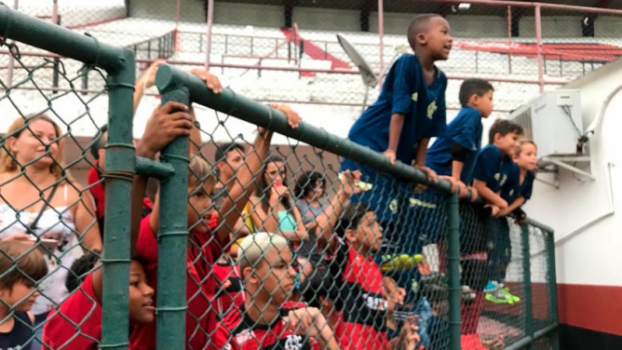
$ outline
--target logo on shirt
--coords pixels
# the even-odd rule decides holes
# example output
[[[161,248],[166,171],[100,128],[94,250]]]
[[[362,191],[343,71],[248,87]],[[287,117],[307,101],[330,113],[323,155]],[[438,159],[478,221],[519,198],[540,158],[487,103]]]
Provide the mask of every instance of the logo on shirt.
[[[427,111],[427,117],[431,120],[434,114],[437,109],[436,100],[433,100],[429,105]]]
[[[505,174],[504,174],[501,179],[500,181],[500,185],[503,186],[506,181],[508,176]]]
[[[286,338],[285,347],[286,350],[302,350],[302,345],[303,347],[302,340],[302,336],[293,334],[291,335],[290,335]]]
[[[248,341],[251,337],[252,335],[250,330],[249,329],[245,329],[247,330],[244,330],[237,335],[235,336],[235,340],[238,344],[242,345]]]
[[[398,208],[398,203],[397,199],[393,199],[390,203],[389,208],[392,213],[393,214],[397,214]]]
[[[511,191],[510,189],[509,196],[513,196],[514,190],[513,188]]]
[[[495,173],[494,175],[494,179],[498,181],[500,178],[500,173]]]
[[[385,298],[381,297],[373,296],[366,293],[364,293],[362,298],[366,299],[366,304],[369,309],[374,310],[383,311],[387,309],[388,307],[388,302]]]
[[[415,100],[415,103],[418,99],[418,92],[414,92],[416,93],[413,93],[411,97],[414,102]]]

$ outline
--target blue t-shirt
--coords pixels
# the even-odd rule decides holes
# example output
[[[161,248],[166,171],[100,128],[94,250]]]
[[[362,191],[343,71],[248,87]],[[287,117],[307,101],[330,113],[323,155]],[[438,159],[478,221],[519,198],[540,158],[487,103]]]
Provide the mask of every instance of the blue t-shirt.
[[[473,168],[477,154],[481,147],[481,143],[483,128],[481,121],[481,115],[479,111],[470,107],[463,107],[460,112],[447,126],[447,135],[444,137],[439,137],[427,151],[426,161],[426,165],[432,169],[439,175],[452,176],[452,165],[451,148],[452,142],[456,142],[467,150],[467,156],[460,177],[465,184],[471,183],[472,179]]]
[[[520,182],[520,167],[514,162],[510,174],[506,183],[502,188],[501,197],[505,200],[510,204],[514,202],[521,195],[526,201],[530,199],[532,193],[533,183],[535,179],[535,174],[531,171],[527,171],[522,184]]]
[[[359,117],[350,130],[348,138],[354,142],[360,144],[378,152],[385,152],[388,146],[390,123],[392,114],[400,113],[405,115],[404,122],[396,152],[396,159],[410,166],[414,159],[416,146],[422,139],[445,136],[446,130],[446,115],[445,92],[447,85],[447,79],[445,75],[440,69],[436,68],[437,75],[432,84],[428,87],[418,58],[412,54],[403,54],[391,68],[385,80],[382,91],[375,103],[371,106]]]
[[[482,181],[486,183],[487,187],[495,193],[499,193],[502,187],[505,185],[512,170],[514,163],[511,157],[507,155],[504,155],[498,147],[494,145],[487,145],[478,154],[473,174],[473,178]]]

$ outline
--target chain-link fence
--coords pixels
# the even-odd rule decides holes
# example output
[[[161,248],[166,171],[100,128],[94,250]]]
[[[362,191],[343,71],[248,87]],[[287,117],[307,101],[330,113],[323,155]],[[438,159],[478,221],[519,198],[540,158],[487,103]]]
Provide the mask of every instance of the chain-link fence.
[[[158,83],[163,101],[194,102],[202,140],[179,138],[160,153],[165,167],[139,162],[135,166],[131,143],[131,89],[135,84],[133,54],[100,41],[32,20],[1,7],[0,28],[8,53],[1,58],[13,67],[10,81],[2,80],[4,110],[19,120],[3,137],[3,150],[11,167],[3,172],[1,201],[5,204],[2,235],[34,240],[32,249],[13,252],[7,247],[4,251],[11,261],[5,273],[8,281],[17,271],[30,291],[17,300],[4,298],[5,318],[27,327],[29,332],[21,346],[38,341],[53,349],[90,347],[147,349],[160,348],[240,348],[254,347],[301,349],[311,346],[351,349],[372,348],[407,348],[416,344],[435,349],[516,348],[538,339],[538,346],[547,346],[547,334],[556,326],[554,258],[552,231],[534,223],[520,228],[512,219],[493,219],[482,205],[463,202],[448,194],[448,183],[421,193],[412,192],[416,183],[426,182],[423,174],[404,164],[392,166],[384,157],[304,122],[294,129],[283,114],[225,88],[220,96],[210,93],[202,80],[167,66],[159,70]],[[130,262],[130,176],[148,168],[157,170],[163,182],[150,192],[138,236],[137,257]],[[176,54],[176,33],[162,27],[162,37],[115,45],[136,49],[139,63]],[[102,131],[91,141],[75,136],[100,127],[106,99],[110,107],[109,131]],[[269,150],[270,137],[245,131],[264,127],[289,137]],[[361,179],[343,172],[341,156],[363,164]],[[106,158],[95,163],[88,153],[107,143]],[[300,42],[290,47],[294,64],[300,64]],[[29,299],[40,292],[31,310],[34,320],[24,313]],[[253,44],[228,38],[221,44],[242,47]],[[92,173],[77,180],[70,174],[93,168]],[[68,142],[80,151],[71,155],[61,151]],[[494,279],[505,282],[493,291],[485,288]],[[48,272],[35,268],[37,261],[46,263]],[[369,167],[381,173],[378,178],[367,175]],[[143,298],[131,299],[136,287]],[[279,40],[269,44],[281,51]],[[105,217],[99,217],[99,207],[104,207]],[[45,89],[45,81],[58,83]],[[103,249],[100,229],[104,225]],[[234,67],[241,73],[249,67]],[[153,300],[157,306],[153,319]]]

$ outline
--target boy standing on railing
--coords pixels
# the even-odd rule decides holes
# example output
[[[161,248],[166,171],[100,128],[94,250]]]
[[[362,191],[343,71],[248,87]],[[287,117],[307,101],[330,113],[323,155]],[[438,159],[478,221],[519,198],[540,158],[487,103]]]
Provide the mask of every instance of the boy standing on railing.
[[[493,86],[487,81],[475,78],[465,80],[460,87],[459,98],[462,108],[459,114],[447,125],[447,136],[439,137],[427,151],[426,165],[432,169],[439,175],[448,177],[446,179],[459,187],[461,196],[465,195],[467,190],[471,190],[472,198],[476,199],[479,193],[471,186],[466,185],[471,183],[476,157],[480,149],[483,130],[482,118],[488,118],[491,114],[494,106],[492,101],[494,90]]]
[[[462,314],[463,349],[481,349],[481,343],[477,334],[477,327],[483,304],[484,296],[482,292],[488,280],[489,270],[487,263],[489,237],[494,237],[499,233],[494,230],[496,219],[500,214],[502,210],[507,208],[508,204],[501,196],[501,190],[506,182],[514,164],[512,158],[517,146],[519,137],[523,132],[522,127],[510,121],[501,119],[494,122],[489,131],[489,144],[480,151],[477,158],[473,175],[473,186],[490,209],[492,218],[488,221],[488,225],[478,225],[477,229],[469,228],[461,222],[461,263],[463,284],[467,285],[473,290],[477,292],[474,304],[463,307]],[[468,255],[467,255],[462,247],[468,247]]]
[[[508,179],[501,192],[501,197],[510,205],[505,209],[501,210],[498,220],[499,233],[492,238],[491,246],[493,247],[489,253],[488,260],[491,270],[491,276],[485,288],[486,300],[496,303],[518,303],[521,299],[511,294],[504,283],[507,269],[511,259],[511,251],[510,230],[506,216],[512,216],[516,223],[522,226],[526,223],[526,216],[521,207],[531,196],[537,163],[537,145],[531,140],[522,140],[513,158],[514,162]]]
[[[430,138],[444,136],[446,131],[446,115],[445,92],[447,85],[447,77],[434,63],[441,60],[446,60],[452,47],[452,38],[449,33],[449,23],[442,17],[435,14],[423,14],[415,17],[410,24],[407,33],[409,43],[415,54],[405,54],[399,58],[391,68],[386,78],[381,92],[376,102],[365,111],[353,125],[348,136],[351,141],[367,147],[374,151],[383,153],[392,163],[397,160],[423,171],[430,180],[437,181],[436,173],[425,165],[426,152]],[[345,158],[341,170],[359,170],[363,173],[362,181],[372,183],[372,190],[353,197],[351,201],[369,203],[376,212],[377,218],[384,230],[384,237],[381,255],[391,261],[399,248],[400,235],[414,235],[405,224],[406,211],[412,191],[406,183],[389,174],[380,174],[373,168]],[[399,285],[410,290],[409,281],[398,281]]]

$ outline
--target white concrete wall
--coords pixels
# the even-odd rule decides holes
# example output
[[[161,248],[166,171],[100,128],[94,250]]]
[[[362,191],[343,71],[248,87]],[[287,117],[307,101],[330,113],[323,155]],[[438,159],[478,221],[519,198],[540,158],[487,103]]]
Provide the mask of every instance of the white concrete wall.
[[[293,21],[297,23],[301,31],[304,30],[341,31],[360,31],[360,11],[350,10],[341,10],[318,8],[311,8],[295,7],[293,13]]]
[[[283,6],[273,6],[249,4],[227,3],[222,3],[216,2],[214,8],[214,23],[226,25],[246,25],[266,27],[273,27],[278,28],[284,25]]]
[[[94,0],[90,1],[76,0],[58,0],[58,14],[61,16],[62,26],[76,26],[116,19],[126,16],[124,0]],[[29,15],[38,16],[52,16],[52,1],[44,0],[29,0],[27,1],[20,1],[18,5],[18,10]],[[4,2],[11,7],[13,6],[13,0]]]
[[[175,20],[177,0],[130,0],[130,16],[133,17],[146,18],[162,20]],[[203,1],[193,0],[180,0],[180,16],[181,20],[189,22],[205,22],[205,9]]]
[[[555,38],[582,37],[581,16],[558,16],[552,17],[546,16],[542,16],[541,28],[542,32],[542,38]],[[519,22],[520,36],[527,38],[535,38],[536,33],[535,20],[534,16],[522,16]]]
[[[622,109],[622,93],[618,93],[607,107],[602,123],[589,143],[589,149],[591,157],[591,170],[596,179],[595,181],[580,179],[568,171],[560,170],[560,189],[536,182],[533,199],[526,205],[526,212],[532,217],[556,229],[556,238],[557,278],[559,283],[601,285],[622,285],[622,271],[619,267],[622,263],[620,252],[622,245],[622,217],[619,213],[622,209],[622,179],[621,175],[622,155],[619,151],[622,147],[622,140],[619,133],[622,128],[622,120],[619,116]],[[622,61],[618,60],[568,85],[567,87],[580,89],[583,109],[583,121],[585,126],[590,124],[606,96],[622,82]],[[550,175],[540,174],[541,179],[551,180]]]

